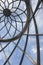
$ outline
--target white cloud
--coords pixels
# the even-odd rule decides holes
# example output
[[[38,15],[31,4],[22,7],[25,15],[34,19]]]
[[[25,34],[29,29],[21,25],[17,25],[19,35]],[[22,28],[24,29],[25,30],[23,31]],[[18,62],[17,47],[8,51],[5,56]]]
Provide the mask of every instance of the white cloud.
[[[1,51],[1,46],[0,49]]]
[[[43,51],[43,48],[40,48],[40,51]]]
[[[37,53],[37,49],[36,48],[32,48],[31,51],[34,53],[32,54],[36,54]],[[43,48],[41,46],[40,51],[43,51]]]
[[[4,59],[4,54],[0,53],[0,60]]]
[[[12,2],[12,0],[8,0],[10,2]],[[1,0],[4,2],[5,2],[5,0]],[[7,0],[6,0],[6,1],[7,1]]]
[[[35,55],[37,52],[36,48],[32,48],[31,50]]]
[[[1,61],[2,57],[0,54],[0,59]]]

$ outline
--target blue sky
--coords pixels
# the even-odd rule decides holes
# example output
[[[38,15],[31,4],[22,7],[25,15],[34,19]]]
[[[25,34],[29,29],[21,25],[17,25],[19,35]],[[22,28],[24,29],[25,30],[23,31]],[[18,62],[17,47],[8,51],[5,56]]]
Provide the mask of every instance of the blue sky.
[[[22,56],[22,51],[18,48],[20,47],[23,51],[26,39],[26,37],[27,36],[23,35],[19,43],[18,47],[17,47],[9,61],[11,65],[19,65],[20,60]],[[32,36],[28,37],[28,43],[26,51],[26,53],[30,55],[35,62],[36,62],[37,58],[36,52],[37,54],[36,43],[36,37],[35,36],[31,37]],[[36,20],[38,28],[39,33],[42,34],[43,34],[43,9],[41,9],[38,11],[37,12],[35,15]],[[41,65],[43,65],[43,35],[42,37],[40,36],[39,35],[40,43],[40,55],[41,61]],[[6,46],[8,47],[4,50],[7,57],[8,57],[15,46],[13,42],[12,42],[8,45],[10,46]],[[30,58],[27,58],[26,54],[25,54],[22,65],[33,65],[32,62],[28,59]],[[1,52],[0,55],[0,65],[3,65],[4,61],[5,63],[6,58],[3,52]],[[29,33],[33,34],[34,33],[35,35],[35,30],[33,21],[32,19],[30,26],[30,28]],[[31,0],[32,7],[33,11],[34,11],[37,4],[37,1],[39,0]],[[3,37],[3,34],[4,36],[7,32],[6,28],[4,27],[0,32],[1,37]],[[21,4],[19,8],[23,9],[24,11],[26,8],[25,2],[21,2]],[[22,24],[17,22],[17,28],[20,32],[22,29]],[[14,33],[15,29],[11,26],[11,28],[9,32],[11,36],[12,37]],[[24,14],[20,15],[20,16],[23,21],[23,22],[27,21],[25,20],[27,19],[25,14]],[[15,2],[14,5],[16,8],[18,6],[19,2]],[[4,22],[3,22],[1,23],[0,24],[0,29],[4,26]],[[9,31],[10,24],[11,22],[10,23],[8,22],[6,26],[7,26],[7,27]],[[14,21],[13,22],[12,20],[12,24],[16,29],[16,25]],[[9,34],[8,34],[3,38],[10,38]],[[20,14],[22,11],[17,10],[16,13]],[[15,17],[16,20],[19,21],[20,21],[19,17]],[[2,43],[2,47],[4,47],[6,44],[7,43]],[[17,35],[19,33],[17,30],[15,35]],[[16,41],[14,41],[16,45],[18,41],[17,39]],[[12,4],[11,6],[10,4],[9,7],[10,10],[11,8]],[[7,22],[7,18],[6,17],[5,22]],[[5,4],[7,5],[5,6],[8,6],[6,3],[7,3],[7,0],[6,1],[6,2]],[[13,15],[18,15],[16,14],[12,13],[12,15],[15,14]],[[14,11],[14,9],[13,9],[10,11]],[[1,20],[2,20],[5,18],[3,17]],[[24,27],[25,23],[24,22],[23,27]],[[9,0],[10,3],[12,0]],[[9,21],[11,21],[10,19],[9,17]],[[1,47],[0,45],[0,49],[1,51]],[[41,6],[42,5],[43,6],[41,3],[40,8]],[[1,3],[1,2],[0,0],[0,5]],[[8,65],[8,64],[9,63],[5,64]],[[3,1],[4,1],[6,0],[2,0]],[[13,17],[12,19],[14,19]],[[15,3],[16,3],[16,4],[15,5]],[[4,5],[3,6],[4,8]],[[0,6],[0,8],[1,8],[1,7]],[[1,17],[1,16],[0,15],[0,17]],[[25,33],[26,33],[26,32],[25,31]]]

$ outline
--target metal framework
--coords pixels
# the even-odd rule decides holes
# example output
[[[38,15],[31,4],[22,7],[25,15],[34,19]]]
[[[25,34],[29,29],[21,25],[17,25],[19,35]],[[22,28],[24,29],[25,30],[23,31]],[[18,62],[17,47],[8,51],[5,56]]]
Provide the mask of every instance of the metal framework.
[[[32,6],[31,6],[31,1],[30,0],[12,0],[12,2],[9,3],[9,0],[0,0],[0,25],[1,23],[4,23],[4,26],[3,26],[0,28],[0,33],[2,31],[3,32],[3,29],[6,28],[6,30],[7,32],[5,32],[5,34],[3,34],[3,36],[1,36],[2,35],[2,33],[0,34],[0,47],[1,47],[0,54],[3,51],[4,54],[6,58],[6,61],[3,63],[3,65],[6,65],[6,63],[8,63],[8,65],[11,65],[9,59],[10,59],[16,49],[18,47],[22,53],[22,56],[19,65],[22,65],[23,60],[25,55],[26,55],[26,57],[33,63],[33,65],[42,65],[40,64],[40,44],[39,44],[39,36],[43,36],[43,34],[40,34],[38,33],[38,27],[37,27],[37,23],[36,23],[35,15],[37,11],[39,10],[39,7],[41,3],[43,4],[42,2],[43,2],[43,0],[38,0],[37,5],[34,12],[33,13]],[[27,43],[28,43],[29,36],[36,36],[36,46],[37,46],[37,62],[34,61],[31,56],[28,53],[26,53]],[[7,59],[7,56],[4,50],[9,44],[11,44],[11,42],[14,43],[15,46],[14,46],[14,48]],[[30,27],[31,21],[33,19],[34,20],[35,32],[36,32],[36,34],[29,34],[29,27]],[[24,46],[24,50],[21,49],[20,46],[17,45],[19,44],[20,40],[21,40],[23,35],[26,36],[25,46]],[[26,7],[25,10],[21,9],[20,5],[21,5],[21,2],[24,2],[25,3],[25,6]],[[20,17],[22,15],[24,16],[25,14],[26,18],[28,18],[25,20],[24,21],[22,20],[24,18]],[[10,31],[13,26],[14,32],[11,34],[11,31]],[[19,24],[21,24],[21,29],[18,29]],[[4,47],[2,47],[3,44],[2,43],[6,43],[6,45]],[[14,42],[15,40],[19,40],[17,41],[17,44]],[[7,25],[9,23],[9,27],[7,27]],[[12,23],[15,23],[15,25],[13,25]],[[9,36],[7,38],[6,37],[9,34]],[[17,23],[19,23],[17,27]],[[27,33],[24,32],[27,31]],[[8,3],[6,4],[6,2]],[[18,18],[19,18],[19,21]],[[15,4],[15,3],[17,3]],[[22,12],[20,13],[20,12]],[[19,32],[17,33],[17,32]],[[12,35],[12,34],[14,34]],[[16,5],[17,4],[17,5]],[[22,43],[22,42],[21,42]]]

